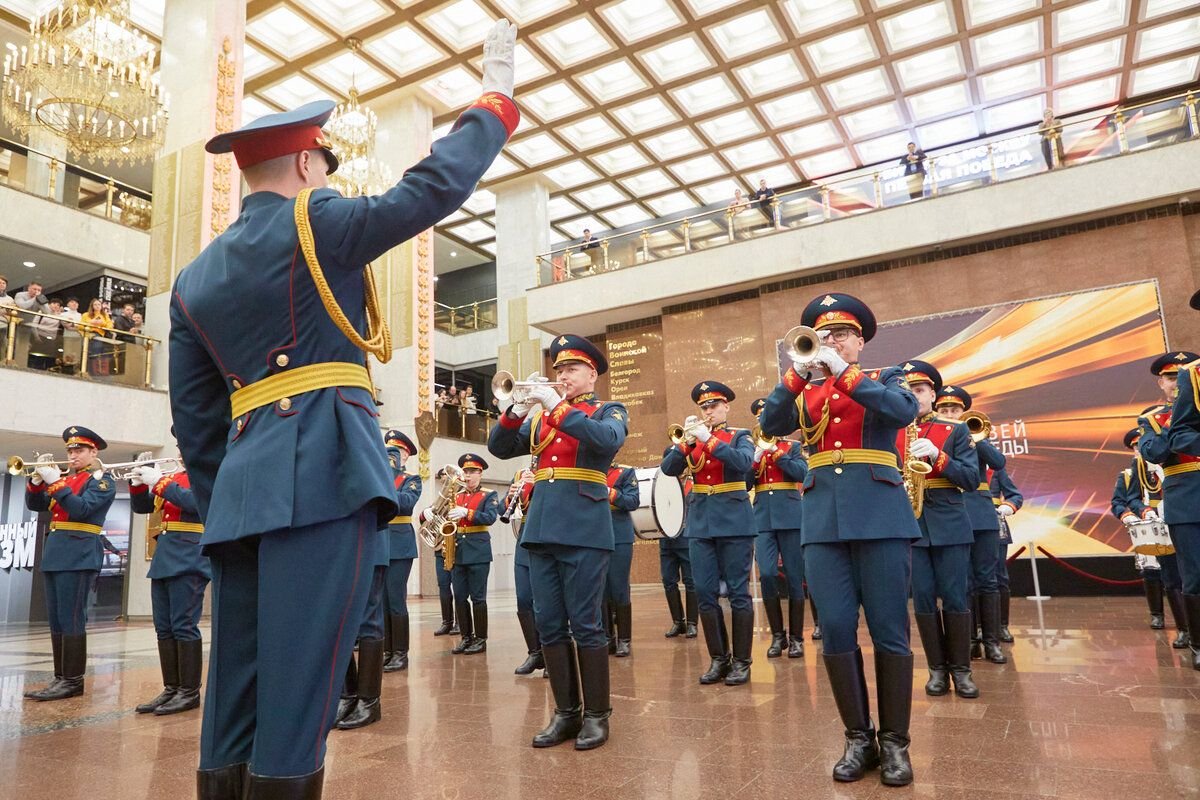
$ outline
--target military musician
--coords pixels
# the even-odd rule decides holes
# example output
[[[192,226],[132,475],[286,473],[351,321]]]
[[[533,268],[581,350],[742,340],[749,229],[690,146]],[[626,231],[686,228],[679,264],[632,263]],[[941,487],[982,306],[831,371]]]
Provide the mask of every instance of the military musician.
[[[608,360],[593,343],[580,336],[565,334],[554,339],[550,351],[557,386],[536,382],[519,398],[513,396],[489,436],[489,452],[500,458],[514,458],[529,452],[539,459],[521,546],[529,550],[535,616],[556,710],[548,726],[533,738],[533,747],[551,747],[573,739],[576,750],[600,747],[608,740],[611,711],[607,649],[601,610],[608,565],[615,544],[606,473],[627,435],[627,412],[621,403],[600,401],[594,394],[597,377],[607,371]],[[530,416],[534,406],[541,406],[537,414]]]
[[[53,701],[83,695],[87,655],[86,623],[88,598],[103,563],[101,536],[106,517],[115,497],[115,480],[106,471],[96,455],[107,447],[105,440],[89,428],[77,425],[66,428],[62,435],[67,451],[67,472],[60,469],[61,462],[40,461],[34,464],[26,486],[25,507],[34,512],[51,511],[49,531],[43,546],[40,568],[44,576],[48,622],[50,630],[54,667],[54,680],[44,689],[27,691],[24,697],[40,701]]]
[[[506,503],[517,503],[513,511],[520,510],[518,533],[514,558],[514,580],[518,620],[527,648],[527,657],[513,672],[518,675],[528,675],[545,667],[541,644],[534,615],[534,602],[529,568],[530,564],[529,551],[522,546],[529,506],[534,486],[534,473],[528,468],[518,471],[510,486]]]
[[[698,607],[692,572],[685,517],[683,531],[676,537],[663,537],[659,539],[660,575],[673,625],[664,634],[665,638],[697,638]],[[692,491],[693,480],[690,476],[683,480],[683,489],[685,504]],[[681,600],[679,588],[682,581],[685,594]]]
[[[606,480],[609,487],[608,498],[613,520],[614,550],[609,563],[606,579],[604,616],[608,632],[608,652],[618,657],[628,657],[631,653],[632,610],[631,603],[630,581],[635,533],[631,512],[640,506],[640,493],[635,468],[613,464],[607,470]]]
[[[410,633],[407,599],[408,583],[414,561],[417,557],[416,539],[412,521],[413,510],[422,492],[421,476],[405,472],[406,461],[418,450],[407,434],[392,428],[384,437],[395,486],[398,515],[388,522],[388,562],[385,580],[385,590],[389,622],[385,638],[385,673],[407,670]]]
[[[1000,598],[1000,623],[999,638],[1001,642],[1012,643],[1014,639],[1009,629],[1011,598],[1009,573],[1007,567],[1008,549],[1012,542],[1009,524],[1009,519],[1023,506],[1024,498],[1011,477],[1006,467],[998,470],[989,469],[987,479],[997,513],[1004,520],[999,534],[996,558],[996,572]]]
[[[860,352],[876,333],[875,316],[863,302],[845,293],[830,293],[811,300],[802,313],[801,324],[816,329],[823,342],[812,358],[794,362],[768,398],[759,419],[764,434],[782,436],[799,428],[811,452],[802,505],[802,536],[808,585],[821,614],[824,660],[845,730],[845,752],[832,771],[835,781],[856,781],[878,765],[885,785],[906,785],[913,780],[908,750],[912,694],[913,657],[909,644],[908,598],[910,582],[912,541],[921,537],[897,464],[896,433],[914,421],[918,407],[899,367],[867,371],[858,366]],[[879,719],[878,742],[871,718],[861,651],[857,643],[858,606],[864,609],[874,646]]]
[[[754,614],[749,585],[757,525],[746,486],[755,449],[748,430],[728,427],[729,403],[736,397],[732,389],[720,382],[706,379],[692,388],[691,396],[704,418],[689,417],[670,447],[665,450],[661,467],[665,475],[690,476],[694,482],[687,501],[687,533],[700,619],[712,663],[699,679],[700,684],[744,685],[750,677]],[[720,582],[725,582],[731,610],[732,642],[719,603]]]
[[[457,495],[455,508],[450,511],[448,518],[457,523],[454,560],[451,572],[456,606],[455,611],[461,631],[461,640],[450,650],[454,654],[478,654],[486,651],[488,632],[487,588],[492,556],[490,526],[495,523],[500,513],[499,500],[495,491],[481,489],[482,474],[489,466],[482,457],[471,452],[459,457],[458,464],[464,475],[466,489]]]
[[[786,651],[789,658],[802,658],[804,654],[803,633],[805,602],[803,556],[801,533],[801,486],[807,473],[807,464],[799,442],[760,436],[755,443],[751,484],[754,489],[753,505],[757,528],[754,550],[759,573],[763,606],[773,637],[767,651],[767,658],[778,658]],[[778,577],[781,562],[788,599],[788,623],[784,624],[781,596],[782,587]],[[766,399],[758,398],[751,405],[751,414],[757,419]]]

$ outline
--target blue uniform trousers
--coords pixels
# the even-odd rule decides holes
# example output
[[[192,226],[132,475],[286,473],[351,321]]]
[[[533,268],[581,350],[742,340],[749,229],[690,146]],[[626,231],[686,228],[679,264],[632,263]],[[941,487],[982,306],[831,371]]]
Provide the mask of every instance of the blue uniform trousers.
[[[386,577],[387,567],[376,565],[372,573],[367,602],[358,632],[358,639],[384,639],[384,614]]]
[[[461,564],[455,563],[451,572],[451,577],[454,596],[462,601],[469,598],[472,603],[487,602],[487,586],[491,563],[485,563],[476,564]]]
[[[699,613],[719,609],[720,582],[725,582],[731,610],[749,610],[753,608],[749,585],[753,558],[754,536],[730,536],[708,539],[688,538]]]
[[[388,609],[391,614],[401,616],[408,616],[407,595],[407,587],[414,559],[393,559],[388,563],[386,578],[386,592]]]
[[[192,573],[151,581],[152,616],[157,638],[187,641],[199,640],[201,636],[198,627],[203,605],[203,598],[209,579],[202,575]]]
[[[212,640],[200,746],[200,768],[206,770],[247,762],[254,774],[273,777],[295,777],[309,774],[323,766],[328,732],[332,727],[343,682],[371,587],[378,516],[374,506],[367,506],[354,515],[329,522],[215,544],[206,548],[213,570]]]
[[[633,550],[633,543],[616,543],[610,559],[607,573],[605,599],[612,607],[630,604],[630,578]]]
[[[999,530],[974,530],[974,543],[971,546],[971,577],[969,589],[972,594],[996,594],[999,590],[997,579],[996,555],[999,544]]]
[[[440,551],[435,552],[435,574],[437,581],[439,590],[439,594],[442,599],[449,600],[453,600],[452,581],[451,573],[445,569],[444,562],[444,554]]]
[[[852,652],[857,648],[858,607],[863,607],[875,651],[900,655],[910,655],[908,601],[911,567],[911,539],[884,539],[810,543],[805,545],[805,563],[809,591],[820,614],[824,654],[835,655]]]
[[[534,603],[529,564],[515,563],[514,570],[514,578],[517,608],[518,612],[534,612]]]
[[[1165,591],[1173,591],[1182,589],[1182,583],[1176,553],[1157,557],[1160,566],[1160,570],[1145,570],[1141,572],[1142,578],[1147,581],[1162,583]]]
[[[660,573],[665,589],[676,590],[681,579],[686,591],[694,591],[694,586],[690,555],[690,549],[660,549]]]
[[[1178,523],[1169,526],[1171,538],[1176,550],[1175,559],[1179,574],[1183,593],[1187,595],[1200,595],[1200,523]],[[1164,573],[1164,586],[1166,586],[1166,577]]]
[[[804,576],[803,553],[800,530],[791,529],[774,531],[760,532],[755,539],[755,560],[758,567],[763,598],[773,598],[780,595],[781,584],[776,580],[780,556],[782,556],[783,570],[786,580],[788,599],[797,601],[804,600]]]
[[[578,648],[604,647],[607,643],[606,632],[601,619],[601,605],[611,551],[601,549],[549,544],[542,544],[530,551],[530,577],[533,588],[535,620],[543,648],[574,640]]]
[[[1008,549],[1010,542],[1006,541],[1001,541],[997,536],[997,554],[995,571],[998,588],[1006,591],[1009,587],[1009,576],[1007,566],[1007,561]]]
[[[98,570],[49,571],[44,573],[46,602],[49,628],[53,634],[73,635],[81,635],[85,633],[89,595],[98,575]]]
[[[970,570],[971,545],[967,544],[940,546],[915,546],[911,548],[912,571],[911,580],[914,609],[917,614],[935,614],[938,610],[938,600],[941,599],[941,610],[945,612],[960,613],[968,611],[968,578]]]

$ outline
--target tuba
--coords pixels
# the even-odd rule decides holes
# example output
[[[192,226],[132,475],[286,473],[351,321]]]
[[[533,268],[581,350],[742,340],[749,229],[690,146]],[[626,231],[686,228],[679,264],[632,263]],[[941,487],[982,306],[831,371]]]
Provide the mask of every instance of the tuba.
[[[919,430],[915,421],[906,427],[905,461],[902,472],[903,484],[916,518],[921,518],[923,511],[924,494],[926,477],[932,470],[932,466],[925,461],[911,457],[908,452],[911,446],[919,436]]]
[[[967,425],[970,437],[972,441],[977,443],[985,439],[990,438],[992,431],[992,425],[988,416],[982,412],[976,411],[968,411],[961,415],[960,421]]]
[[[429,518],[420,525],[419,534],[423,542],[435,550],[445,547],[446,570],[452,566],[454,536],[457,531],[457,522],[448,519],[448,514],[456,505],[456,497],[465,487],[465,480],[462,470],[454,464],[448,464],[438,472],[443,479],[442,485],[430,511]]]

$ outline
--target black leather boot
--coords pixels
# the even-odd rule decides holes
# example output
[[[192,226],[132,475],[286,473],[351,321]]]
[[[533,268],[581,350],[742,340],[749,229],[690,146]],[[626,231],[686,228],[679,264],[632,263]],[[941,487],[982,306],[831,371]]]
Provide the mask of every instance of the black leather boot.
[[[574,643],[568,642],[552,645],[543,645],[542,649],[555,703],[555,709],[549,724],[532,739],[532,746],[536,748],[551,747],[576,738],[579,734],[583,725],[580,697],[579,678]]]
[[[176,640],[179,677],[179,688],[172,698],[152,711],[156,716],[164,716],[183,712],[198,708],[200,704],[200,691],[203,661],[202,640]]]
[[[87,656],[86,633],[78,635],[62,635],[62,666],[63,678],[33,698],[39,701],[54,701],[82,695],[84,691],[84,678]]]
[[[971,660],[981,660],[984,656],[981,629],[981,616],[980,595],[972,593],[970,596],[971,608],[971,628],[972,634],[970,656]]]
[[[442,620],[441,624],[434,632],[434,636],[442,636],[450,634],[454,628],[454,610],[455,606],[452,596],[446,595],[441,595],[440,601]]]
[[[965,699],[973,699],[979,697],[980,691],[974,682],[970,666],[971,630],[971,615],[967,612],[942,612],[945,634],[945,650],[948,668],[958,696]]]
[[[391,635],[392,635],[391,650],[384,663],[384,672],[388,673],[406,670],[408,666],[408,652],[410,644],[410,637],[409,618],[407,614],[389,614]]]
[[[455,614],[462,638],[452,647],[451,654],[462,654],[471,643],[473,636],[473,622],[470,601],[455,599]]]
[[[982,619],[982,641],[985,658],[992,663],[997,664],[1007,663],[1007,658],[999,642],[1000,616],[1000,597],[998,593],[980,595],[980,603]]]
[[[765,612],[771,631],[772,639],[767,651],[767,658],[779,658],[788,645],[788,637],[784,628],[782,612],[782,602],[778,596],[772,597],[763,596],[762,600]]]
[[[1200,595],[1182,595],[1182,599],[1188,624],[1189,631],[1200,631]],[[1200,636],[1191,638],[1190,643],[1191,665],[1194,670],[1200,670]]]
[[[23,693],[23,697],[29,699],[40,699],[40,695],[44,694],[59,683],[62,679],[62,634],[51,633],[52,654],[54,669],[52,681],[46,686],[36,689],[31,689]]]
[[[179,665],[177,654],[176,640],[170,638],[159,639],[157,643],[164,688],[160,694],[148,702],[136,706],[135,711],[140,714],[151,713],[168,701],[175,695],[179,687]]]
[[[1162,630],[1165,626],[1163,597],[1164,599],[1164,588],[1162,582],[1143,579],[1143,587],[1150,615],[1150,628],[1154,630]]]
[[[608,654],[613,655],[616,650],[616,643],[615,622],[613,614],[613,607],[609,604],[608,600],[604,600],[601,607],[602,623],[604,628]]]
[[[818,641],[822,639],[822,633],[820,628],[818,611],[814,601],[810,596],[809,601],[811,613],[813,620],[813,629],[809,639],[814,641]]]
[[[916,624],[924,653],[928,664],[929,678],[925,686],[925,694],[932,696],[945,696],[949,690],[949,681],[941,616],[936,612],[931,614],[915,613]]]
[[[665,638],[675,638],[686,633],[686,628],[683,604],[677,587],[665,588],[665,595],[673,623],[672,627],[664,634]]]
[[[538,669],[544,669],[545,663],[542,654],[539,635],[536,626],[532,610],[522,611],[518,610],[517,615],[527,649],[528,656],[523,663],[514,670],[515,675],[528,675]]]
[[[357,729],[381,720],[381,706],[380,702],[383,668],[383,641],[379,639],[362,639],[359,643],[359,670],[356,700],[349,712],[336,722],[336,727],[343,730]]]
[[[590,750],[601,746],[607,741],[609,734],[609,719],[611,715],[609,672],[606,648],[579,648],[578,653],[578,664],[584,709],[582,725],[575,741],[575,750]]]
[[[1000,617],[1001,615],[999,637],[1002,642],[1007,643],[1011,643],[1015,640],[1009,629],[1009,617],[1011,601],[1011,593],[1009,587],[1002,587],[1000,590]]]
[[[732,636],[732,660],[730,670],[724,681],[728,686],[743,685],[749,681],[751,674],[754,614],[753,609],[731,610]]]
[[[314,772],[300,777],[279,778],[259,776],[249,773],[245,792],[245,800],[321,800],[323,787],[324,769],[323,767]]]
[[[685,601],[686,605],[685,618],[686,631],[685,638],[697,638],[698,604],[697,596],[695,590],[685,590]]]
[[[833,655],[823,653],[823,658],[845,733],[845,749],[843,757],[835,764],[832,774],[835,781],[850,782],[861,780],[867,771],[879,766],[879,753],[875,730],[870,720],[869,705],[861,650],[857,649],[851,652]]]
[[[709,669],[699,677],[699,682],[703,685],[709,685],[724,681],[730,670],[730,656],[723,632],[722,612],[719,608],[715,610],[701,613],[700,621],[704,629],[705,639],[709,654],[712,660]]]
[[[197,800],[243,800],[248,771],[246,763],[241,763],[219,768],[204,770],[197,770]]]
[[[619,658],[628,657],[631,653],[632,615],[632,607],[630,603],[616,606],[615,612],[616,620],[616,649],[614,655]],[[585,693],[585,706],[586,704],[586,691]]]
[[[334,721],[335,726],[353,710],[357,700],[358,674],[356,655],[352,654],[349,661]]]
[[[463,654],[477,654],[486,652],[488,629],[488,606],[486,601],[472,602],[473,630],[473,638],[470,644],[463,650]]]
[[[1185,611],[1182,591],[1177,589],[1167,593],[1167,597],[1177,632],[1176,638],[1171,642],[1174,649],[1187,649],[1191,642],[1189,621]]]
[[[908,750],[910,742],[909,733],[912,699],[913,656],[883,653],[876,651],[875,656],[877,699],[879,714],[879,747],[881,783],[888,786],[905,786],[913,782],[913,772]]]
[[[789,658],[800,658],[804,657],[803,633],[805,610],[804,599],[800,598],[795,600],[789,598],[788,607],[788,627],[789,641],[787,654]]]

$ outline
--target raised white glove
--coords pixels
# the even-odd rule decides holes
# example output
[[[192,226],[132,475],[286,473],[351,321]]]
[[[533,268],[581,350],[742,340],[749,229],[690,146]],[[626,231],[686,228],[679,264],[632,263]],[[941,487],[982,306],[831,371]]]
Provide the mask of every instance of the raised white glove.
[[[937,457],[940,452],[939,448],[930,440],[926,438],[918,438],[911,443],[908,449],[908,453],[911,457],[919,459],[933,459]]]
[[[48,485],[52,484],[60,479],[62,475],[61,470],[55,466],[41,466],[36,469],[36,474],[44,483]]]
[[[1148,520],[1153,520],[1157,521],[1161,519],[1156,509],[1149,508],[1144,511],[1143,519]]]
[[[539,403],[548,413],[556,407],[563,401],[563,397],[553,388],[548,385],[539,385],[530,389],[529,394],[530,400]]]
[[[163,476],[162,472],[156,468],[151,466],[144,466],[137,469],[137,477],[147,486],[154,487]]]
[[[1131,513],[1127,513],[1121,517],[1121,522],[1126,525],[1130,525],[1139,521],[1136,515]]]
[[[452,521],[457,521],[466,517],[469,510],[461,506],[457,506],[448,513],[447,518]]]
[[[515,42],[518,28],[503,18],[496,22],[485,38],[483,49],[483,66],[482,88],[484,92],[496,92],[512,98],[515,84]]]
[[[712,434],[708,427],[706,425],[700,426],[694,429],[694,434],[697,441],[702,444],[706,443],[711,438]]]
[[[1006,518],[1011,516],[1014,512],[1013,507],[1003,503],[997,506],[997,511],[999,515]]]
[[[825,365],[833,376],[840,376],[849,365],[837,352],[834,348],[824,345],[819,349],[814,361]]]

